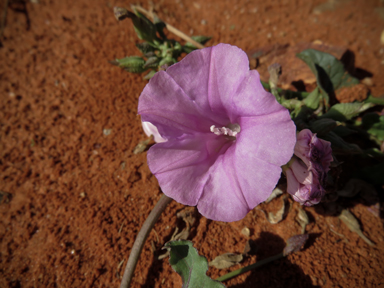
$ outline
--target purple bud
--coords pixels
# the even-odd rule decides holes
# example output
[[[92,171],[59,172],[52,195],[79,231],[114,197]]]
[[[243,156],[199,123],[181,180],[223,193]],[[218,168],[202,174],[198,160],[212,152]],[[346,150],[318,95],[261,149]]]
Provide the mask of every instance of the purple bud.
[[[307,206],[311,206],[319,203],[321,199],[324,195],[325,191],[319,183],[318,179],[314,175],[305,165],[300,159],[294,158],[293,162],[291,162],[291,166],[285,171],[288,183],[287,188],[288,193],[291,194],[294,200],[302,204]]]
[[[316,133],[312,133],[309,129],[304,129],[298,133],[297,137],[297,141],[294,150],[294,154],[298,157],[311,169],[320,170],[323,170],[326,174],[329,170],[330,164],[333,160],[332,155],[331,143],[327,141],[320,139],[316,136]]]
[[[330,169],[330,162],[333,160],[331,146],[330,142],[320,139],[308,129],[304,129],[297,134],[297,141],[294,150],[295,155],[290,162],[290,165],[285,170],[288,184],[287,191],[293,196],[294,200],[304,205],[309,206],[317,204],[321,201],[321,198],[325,195],[325,191],[324,187],[327,173]]]

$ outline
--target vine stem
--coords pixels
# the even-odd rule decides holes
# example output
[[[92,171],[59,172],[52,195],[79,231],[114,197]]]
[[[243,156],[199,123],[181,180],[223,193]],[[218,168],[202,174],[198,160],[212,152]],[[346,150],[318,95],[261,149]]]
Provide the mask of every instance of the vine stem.
[[[167,206],[172,200],[172,199],[163,194],[157,203],[148,216],[140,230],[136,238],[134,243],[129,257],[125,268],[121,284],[120,283],[120,288],[129,288],[134,272],[136,266],[145,242],[150,232],[160,216]]]

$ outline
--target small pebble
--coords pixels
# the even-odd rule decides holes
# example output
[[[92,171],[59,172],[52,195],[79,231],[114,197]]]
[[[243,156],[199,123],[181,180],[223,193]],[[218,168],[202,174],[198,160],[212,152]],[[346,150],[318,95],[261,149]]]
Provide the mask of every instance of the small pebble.
[[[246,227],[244,227],[241,231],[241,232],[244,236],[249,237],[250,235],[250,229]]]
[[[103,129],[103,134],[106,136],[110,135],[112,130],[113,129]]]
[[[361,82],[366,85],[369,86],[373,86],[373,83],[372,78],[368,77],[367,77],[365,78],[361,81]]]
[[[384,30],[383,30],[380,37],[380,41],[383,46],[384,44]]]

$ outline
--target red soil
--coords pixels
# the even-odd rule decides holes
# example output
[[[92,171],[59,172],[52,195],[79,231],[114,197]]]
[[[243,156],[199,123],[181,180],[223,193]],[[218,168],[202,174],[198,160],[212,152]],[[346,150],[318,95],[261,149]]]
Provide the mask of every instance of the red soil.
[[[138,75],[132,75],[110,64],[106,61],[139,54],[134,44],[138,42],[130,21],[116,22],[111,9],[115,6],[129,6],[127,1],[53,1],[23,2],[10,0],[0,55],[0,189],[4,196],[0,205],[0,287],[117,287],[135,237],[149,212],[161,196],[157,181],[147,168],[145,152],[134,156],[132,151],[139,141],[146,139],[137,114],[137,100],[146,82]],[[293,47],[300,43],[309,43],[318,40],[327,45],[349,49],[354,55],[355,74],[361,78],[368,77],[369,90],[376,96],[384,95],[384,45],[379,43],[383,25],[383,1],[339,0],[327,5],[321,0],[275,1],[201,1],[165,0],[154,3],[160,17],[188,34],[214,36],[209,45],[227,42],[249,51],[277,44]],[[351,211],[359,220],[365,235],[377,244],[371,247],[335,217],[329,216],[319,207],[305,208],[311,220],[306,229],[311,239],[304,250],[260,269],[240,276],[225,283],[231,287],[384,287],[384,232],[382,219],[369,212],[359,197],[348,202]],[[198,215],[189,238],[201,254],[210,260],[225,252],[242,252],[248,238],[257,242],[257,254],[245,259],[241,264],[226,270],[208,269],[212,278],[280,252],[286,239],[301,232],[296,220],[299,206],[296,202],[285,219],[278,224],[271,225],[260,210],[276,212],[282,203],[280,198],[268,204],[262,204],[240,221],[232,223],[213,222]],[[157,260],[154,256],[170,238],[175,228],[183,224],[175,215],[186,207],[172,202],[151,232],[136,271],[132,287],[181,287],[181,279],[170,267],[167,259]],[[246,226],[250,229],[250,236],[244,236],[240,231]],[[111,129],[109,136],[102,129]]]

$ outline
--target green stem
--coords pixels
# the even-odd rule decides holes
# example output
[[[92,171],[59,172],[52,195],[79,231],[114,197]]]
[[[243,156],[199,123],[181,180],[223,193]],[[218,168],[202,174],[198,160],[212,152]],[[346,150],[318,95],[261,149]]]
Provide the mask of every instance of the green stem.
[[[250,265],[231,272],[224,275],[216,279],[216,280],[221,282],[224,281],[228,280],[234,277],[249,271],[260,267],[264,265],[279,259],[285,257],[283,253],[281,253],[279,254],[262,260]]]
[[[163,194],[162,196],[150,213],[140,230],[132,247],[130,256],[129,256],[127,264],[125,268],[124,273],[121,284],[120,283],[120,288],[128,288],[132,279],[134,272],[136,266],[145,242],[150,232],[161,214],[172,200],[172,199]]]

